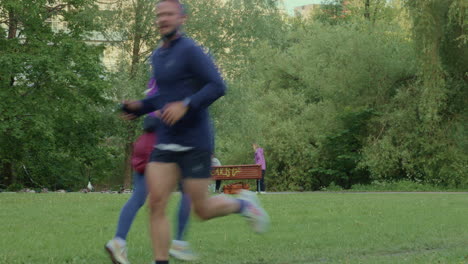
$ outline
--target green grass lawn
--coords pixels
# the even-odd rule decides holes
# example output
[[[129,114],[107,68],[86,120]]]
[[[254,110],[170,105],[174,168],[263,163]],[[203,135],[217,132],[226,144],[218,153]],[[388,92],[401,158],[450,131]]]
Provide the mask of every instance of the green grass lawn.
[[[271,231],[263,236],[252,233],[242,217],[235,215],[203,222],[193,219],[190,226],[188,239],[201,258],[197,263],[249,264],[356,263],[468,263],[468,194],[432,193],[305,193],[301,194],[265,194],[260,199],[272,217]],[[0,263],[10,264],[21,263],[111,263],[103,249],[105,242],[113,237],[119,212],[129,195],[123,194],[87,194],[71,193],[27,194],[0,194]],[[149,264],[152,258],[148,234],[147,211],[146,207],[139,213],[128,238],[130,261],[136,264]],[[174,195],[169,212],[174,215],[178,195]],[[172,259],[172,263],[184,263]]]

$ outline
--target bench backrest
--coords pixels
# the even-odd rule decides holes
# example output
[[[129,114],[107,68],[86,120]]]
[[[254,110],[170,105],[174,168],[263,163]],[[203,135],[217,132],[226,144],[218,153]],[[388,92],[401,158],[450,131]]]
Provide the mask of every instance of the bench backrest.
[[[261,169],[261,165],[252,164],[254,165],[237,165],[217,166],[213,166],[211,174],[214,180],[225,180],[248,179],[261,179],[262,172]]]

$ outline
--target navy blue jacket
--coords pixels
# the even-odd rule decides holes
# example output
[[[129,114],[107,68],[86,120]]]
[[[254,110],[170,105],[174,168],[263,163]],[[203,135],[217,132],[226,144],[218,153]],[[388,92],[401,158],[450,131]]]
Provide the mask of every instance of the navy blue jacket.
[[[171,127],[163,123],[158,129],[158,144],[178,144],[183,146],[196,148],[202,150],[213,151],[213,138],[208,108],[212,103],[225,94],[226,86],[217,68],[210,57],[204,52],[202,48],[191,39],[183,36],[171,41],[169,47],[160,47],[154,51],[151,59],[155,77],[159,90],[156,94],[141,101],[143,106],[141,110],[133,114],[142,115],[163,108],[167,103],[189,99],[189,109],[184,117]]]

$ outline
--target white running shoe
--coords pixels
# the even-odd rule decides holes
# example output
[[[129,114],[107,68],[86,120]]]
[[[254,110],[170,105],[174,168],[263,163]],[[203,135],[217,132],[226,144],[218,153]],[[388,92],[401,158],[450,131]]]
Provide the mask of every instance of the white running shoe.
[[[180,260],[189,261],[193,261],[198,259],[198,255],[191,249],[190,245],[187,241],[173,240],[172,244],[169,251],[169,254],[173,257]]]
[[[242,213],[248,220],[254,231],[258,233],[264,233],[269,229],[270,220],[268,215],[265,210],[261,207],[258,199],[256,194],[250,191],[242,190],[239,198],[247,201],[246,207]]]
[[[127,247],[115,239],[111,239],[105,246],[105,250],[109,253],[111,259],[114,264],[130,264],[130,263],[127,258]]]

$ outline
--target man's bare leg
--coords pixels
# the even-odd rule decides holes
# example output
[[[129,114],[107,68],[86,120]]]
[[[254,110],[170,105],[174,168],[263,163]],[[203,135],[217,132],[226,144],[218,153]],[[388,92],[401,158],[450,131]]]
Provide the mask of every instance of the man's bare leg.
[[[208,186],[211,180],[212,179],[186,179],[184,182],[184,189],[186,193],[190,196],[195,212],[201,219],[206,220],[216,217],[240,212],[240,204],[239,200],[220,195],[209,197],[208,192]]]
[[[171,240],[170,233],[170,225],[166,213],[166,208],[172,192],[175,188],[180,173],[177,164],[173,163],[168,163],[152,162],[147,165],[146,172],[147,186],[149,195],[150,223],[150,233],[152,241],[155,260],[169,260],[169,249]]]
[[[211,197],[208,196],[208,189],[209,179],[186,179],[184,183],[184,189],[191,198],[195,212],[202,220],[206,220],[217,217],[223,216],[234,213],[241,213],[248,221],[255,232],[260,233],[266,232],[269,226],[269,216],[259,204],[259,202],[256,196],[253,192],[246,191],[242,191],[240,195],[240,199],[230,198],[223,195],[219,195]]]

